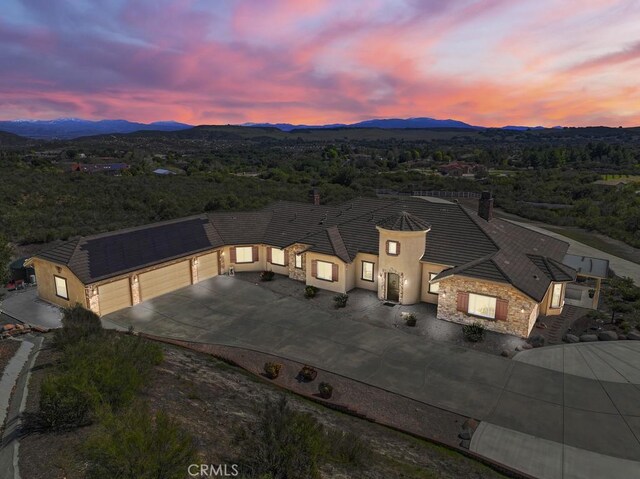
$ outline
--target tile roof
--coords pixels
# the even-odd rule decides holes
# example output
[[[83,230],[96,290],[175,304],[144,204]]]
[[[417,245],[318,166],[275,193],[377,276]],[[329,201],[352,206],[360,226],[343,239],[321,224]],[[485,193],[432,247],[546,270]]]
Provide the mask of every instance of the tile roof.
[[[535,299],[542,299],[550,281],[568,281],[575,272],[561,263],[569,244],[499,219],[488,222],[457,204],[436,203],[417,198],[389,199],[359,198],[337,206],[315,206],[311,204],[279,201],[255,212],[218,212],[87,237],[68,242],[38,255],[42,258],[66,265],[86,284],[223,245],[246,244],[266,244],[283,248],[295,243],[307,244],[310,251],[336,256],[346,262],[352,262],[359,252],[378,254],[379,234],[375,225],[383,225],[403,231],[423,231],[429,226],[422,261],[449,266],[438,278],[458,274],[489,280],[508,282]]]

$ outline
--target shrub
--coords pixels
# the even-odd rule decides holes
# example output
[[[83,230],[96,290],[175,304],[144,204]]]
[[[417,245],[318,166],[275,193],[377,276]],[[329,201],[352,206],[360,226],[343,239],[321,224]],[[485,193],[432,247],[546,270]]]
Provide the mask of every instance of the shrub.
[[[273,379],[277,378],[279,374],[282,367],[282,365],[278,363],[272,362],[266,362],[264,365],[264,371],[267,377],[271,379]]]
[[[145,406],[138,406],[118,415],[109,414],[105,416],[99,429],[89,438],[84,447],[84,454],[87,460],[87,477],[94,479],[128,478],[153,479],[157,478],[182,479],[188,466],[199,461],[192,437],[173,420],[163,412],[152,415]]]
[[[86,378],[79,374],[65,374],[63,375],[47,376],[42,383],[39,401],[39,412],[37,416],[37,422],[46,429],[59,430],[69,429],[89,424],[92,420],[92,413],[98,401],[97,390],[87,383]]]
[[[318,387],[319,393],[322,398],[327,399],[331,398],[333,390],[333,386],[326,382],[321,382]]]
[[[62,328],[55,331],[54,336],[54,347],[61,349],[68,345],[76,343],[84,339],[88,339],[99,336],[104,333],[103,331],[99,316],[79,305],[63,309]]]
[[[464,338],[468,341],[473,342],[481,342],[484,338],[485,330],[482,324],[478,322],[462,326]]]
[[[275,273],[272,271],[263,271],[260,273],[260,277],[261,281],[270,281],[274,279]]]
[[[306,286],[304,292],[304,296],[307,298],[312,298],[316,296],[318,291],[319,291],[317,287],[309,285],[310,286]]]
[[[336,309],[337,308],[342,308],[346,307],[347,303],[349,297],[348,294],[341,293],[333,297]]]
[[[345,432],[338,430],[330,430],[327,435],[327,439],[329,447],[329,455],[333,460],[337,462],[354,466],[362,466],[370,463],[373,453],[369,445],[356,434],[349,432]]]
[[[317,374],[317,371],[313,368],[307,365],[304,365],[300,371],[299,376],[302,380],[307,381],[312,381],[316,378]]]
[[[405,321],[407,326],[411,327],[415,327],[417,322],[417,318],[416,317],[413,313],[409,313],[409,314],[405,316]]]
[[[545,345],[545,340],[544,336],[540,335],[535,335],[530,338],[527,341],[532,347],[536,348],[541,347]]]
[[[327,451],[327,440],[323,428],[310,414],[294,411],[289,407],[286,398],[282,397],[280,400],[266,402],[261,411],[258,424],[249,436],[242,453],[246,459],[248,468],[257,477],[285,479],[290,478],[315,478],[319,476],[318,465],[320,460]]]

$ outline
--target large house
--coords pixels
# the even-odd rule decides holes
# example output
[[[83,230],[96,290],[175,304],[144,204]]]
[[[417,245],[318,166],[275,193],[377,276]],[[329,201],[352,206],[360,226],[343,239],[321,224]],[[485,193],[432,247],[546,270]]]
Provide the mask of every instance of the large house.
[[[358,288],[374,291],[380,300],[403,304],[423,302],[436,304],[438,318],[464,324],[480,321],[487,329],[527,337],[539,315],[559,315],[563,309],[566,284],[576,278],[576,271],[562,263],[569,244],[492,217],[493,200],[487,192],[482,196],[477,214],[456,203],[436,203],[416,198],[390,199],[361,198],[336,206],[320,206],[317,194],[312,204],[277,202],[261,210],[249,212],[216,212],[76,239],[39,254],[30,260],[36,271],[39,296],[62,307],[80,303],[101,316],[218,275],[235,272],[268,270],[325,290],[342,293]]]

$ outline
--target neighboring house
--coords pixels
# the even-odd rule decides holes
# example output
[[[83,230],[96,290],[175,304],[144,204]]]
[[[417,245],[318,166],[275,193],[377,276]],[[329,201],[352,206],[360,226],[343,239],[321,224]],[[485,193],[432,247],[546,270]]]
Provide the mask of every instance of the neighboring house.
[[[162,168],[158,168],[158,169],[153,170],[153,173],[160,176],[174,175],[177,174],[173,171],[166,169]]]
[[[229,271],[271,271],[338,294],[358,288],[374,291],[380,300],[408,304],[423,302],[437,304],[437,318],[462,323],[481,322],[487,329],[527,337],[539,315],[561,314],[566,284],[576,278],[575,270],[561,264],[569,244],[492,217],[493,200],[489,194],[483,194],[477,215],[458,204],[433,203],[415,197],[400,200],[361,198],[336,206],[287,202],[277,202],[259,211],[247,212],[217,212],[77,239],[39,254],[30,260],[37,272],[39,297],[62,306],[78,303],[103,315]],[[312,197],[314,204],[320,201],[316,191]]]
[[[129,165],[125,163],[107,163],[87,164],[77,163],[72,163],[71,168],[71,172],[79,172],[91,174],[99,173],[103,174],[116,175],[120,175],[124,171],[129,169]]]

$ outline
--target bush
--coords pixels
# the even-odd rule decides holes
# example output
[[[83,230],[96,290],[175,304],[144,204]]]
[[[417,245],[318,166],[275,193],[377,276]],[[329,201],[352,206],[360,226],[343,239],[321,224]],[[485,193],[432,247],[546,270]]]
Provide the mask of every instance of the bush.
[[[482,324],[478,322],[462,326],[464,338],[468,341],[473,342],[481,342],[484,338],[485,330]]]
[[[307,298],[312,298],[316,296],[319,290],[317,287],[308,285],[310,286],[306,286],[304,292],[304,296]]]
[[[333,390],[333,386],[326,382],[321,382],[318,387],[318,389],[319,393],[322,398],[327,399],[331,398]]]
[[[261,281],[270,281],[274,279],[275,273],[272,271],[264,271],[260,273],[260,277]]]
[[[304,366],[303,366],[299,373],[299,377],[303,380],[309,382],[309,381],[313,381],[316,377],[317,375],[317,371],[313,368],[307,365],[306,365]]]
[[[92,422],[92,414],[98,401],[98,395],[96,389],[86,382],[86,378],[78,374],[64,374],[66,375],[47,376],[42,383],[39,401],[39,412],[37,416],[37,423],[46,429],[59,430],[69,429],[86,425]]]
[[[152,415],[145,406],[128,409],[123,415],[106,415],[98,431],[91,436],[84,447],[84,454],[87,460],[87,477],[94,479],[130,478],[143,479],[182,479],[189,465],[198,462],[197,452],[193,440],[189,434],[178,426],[178,424],[163,412]]]
[[[405,321],[407,326],[411,327],[415,327],[417,322],[417,318],[416,317],[413,313],[409,313],[409,314],[405,316]]]
[[[327,435],[327,439],[329,447],[329,456],[335,461],[343,464],[347,464],[353,466],[362,466],[370,463],[373,453],[368,444],[357,435],[353,433],[336,430],[331,430]]]
[[[99,316],[79,305],[63,309],[62,328],[55,331],[54,336],[54,347],[61,349],[68,345],[74,344],[84,339],[89,339],[99,336],[104,333]]]
[[[266,362],[264,365],[264,371],[267,377],[271,379],[273,379],[277,378],[282,367],[282,365],[278,363],[272,362]]]
[[[544,336],[540,335],[535,335],[530,338],[527,341],[532,347],[536,348],[541,347],[545,345],[545,340]]]
[[[349,296],[346,294],[342,293],[337,295],[333,298],[335,305],[336,308],[342,308],[346,307]]]
[[[243,454],[246,458],[248,469],[252,471],[255,476],[275,479],[298,478],[315,478],[319,476],[318,465],[320,460],[325,454],[327,450],[327,440],[322,427],[311,415],[291,410],[285,397],[279,400],[266,402],[262,409],[258,424],[252,432],[244,449]]]

